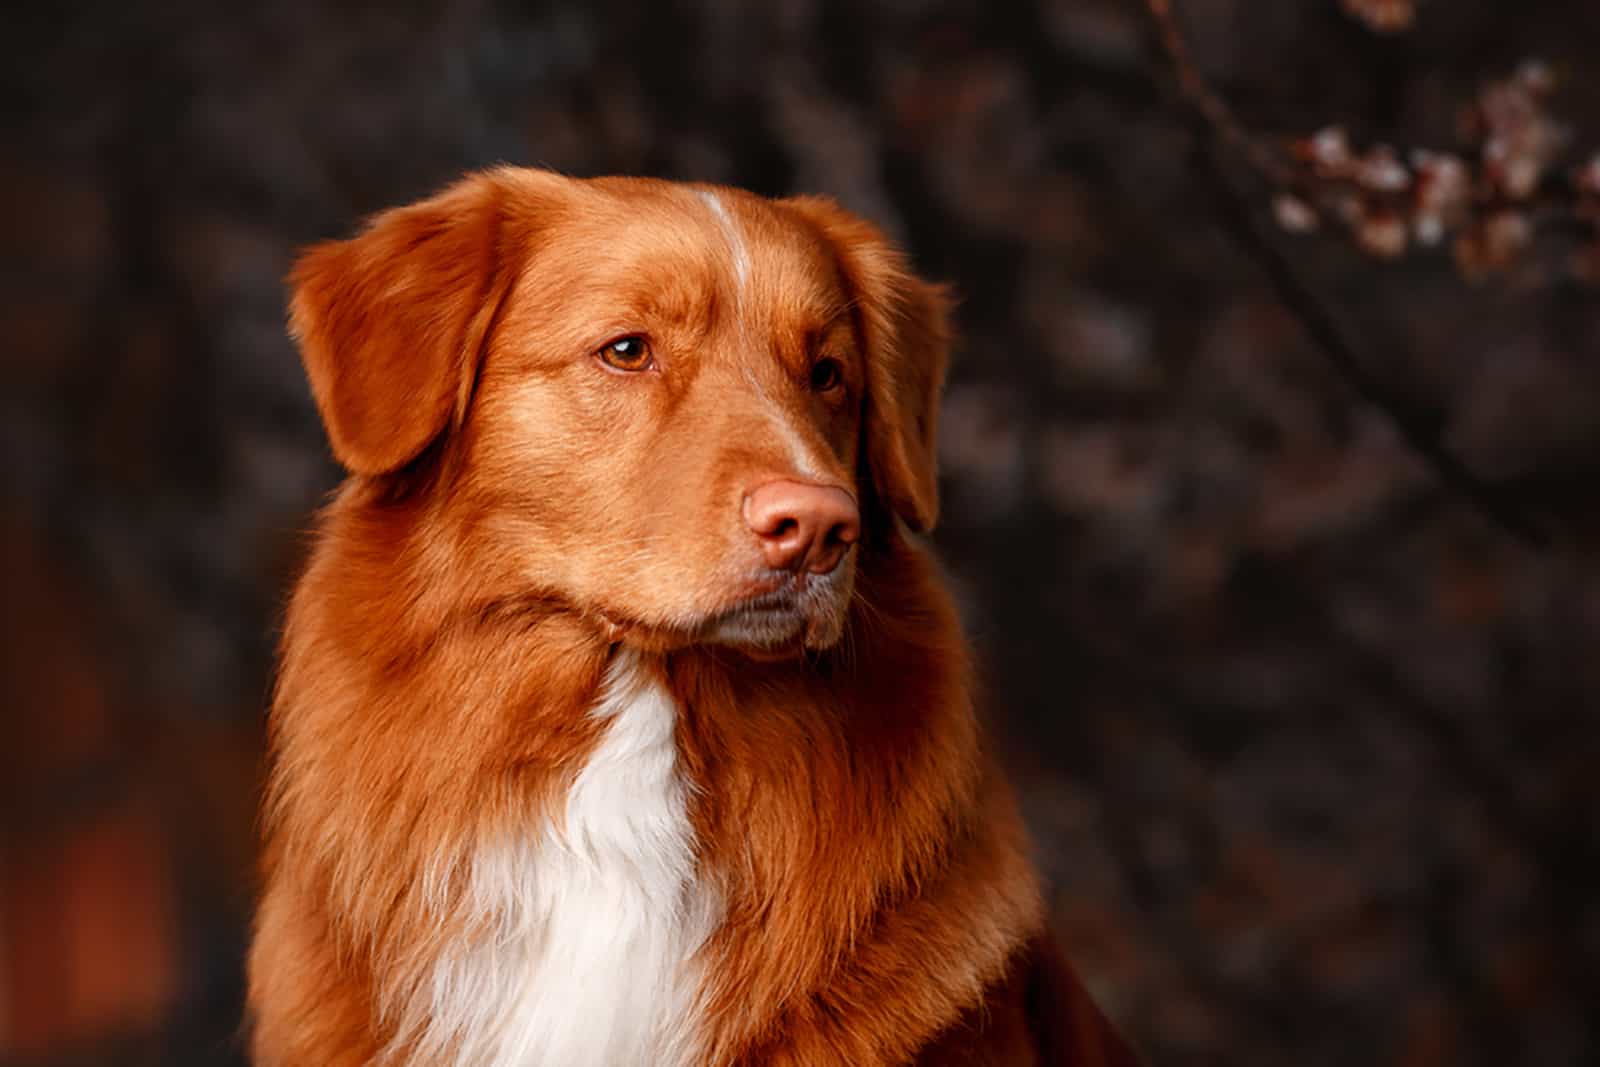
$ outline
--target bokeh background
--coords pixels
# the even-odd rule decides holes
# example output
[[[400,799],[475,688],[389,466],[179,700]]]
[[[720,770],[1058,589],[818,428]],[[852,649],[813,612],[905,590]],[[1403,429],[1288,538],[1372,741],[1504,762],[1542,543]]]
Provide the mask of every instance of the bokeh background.
[[[0,1064],[240,1064],[237,1040],[264,707],[280,606],[305,549],[308,515],[337,479],[283,322],[283,277],[297,247],[494,161],[730,182],[766,193],[825,192],[879,221],[962,294],[962,333],[942,432],[947,519],[937,535],[982,650],[998,740],[1016,775],[1050,883],[1054,925],[1107,1010],[1157,1064],[1579,1065],[1600,1058],[1600,570],[1600,292],[1532,252],[1520,266],[1468,281],[1445,250],[1375,261],[1337,233],[1266,235],[1346,333],[1402,419],[1331,361],[1241,233],[1240,211],[1269,221],[1267,190],[1219,183],[1142,6],[1134,0],[459,3],[8,3],[0,27]],[[1178,5],[1198,64],[1252,131],[1300,136],[1338,121],[1357,139],[1449,147],[1483,83],[1541,57],[1560,83],[1550,101],[1578,144],[1600,145],[1600,8],[1588,0],[1507,5],[1496,0],[1183,0]],[[1409,444],[1401,426],[1445,446],[1544,538],[1508,531]],[[1385,9],[1415,15],[1408,33],[1374,33]]]

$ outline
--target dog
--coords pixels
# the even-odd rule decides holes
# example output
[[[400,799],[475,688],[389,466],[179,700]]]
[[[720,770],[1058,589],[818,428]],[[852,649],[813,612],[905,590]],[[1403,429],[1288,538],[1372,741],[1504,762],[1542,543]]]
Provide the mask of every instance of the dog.
[[[1133,1057],[1052,947],[1016,804],[979,735],[972,664],[947,590],[921,537],[936,521],[935,425],[948,345],[948,303],[872,225],[822,198],[765,199],[736,189],[631,178],[580,179],[504,167],[469,176],[432,198],[377,215],[357,237],[311,247],[293,268],[290,322],[333,453],[350,475],[321,514],[309,559],[288,606],[270,722],[271,769],[263,805],[263,882],[248,964],[250,1042],[258,1065],[625,1065],[1132,1064]]]

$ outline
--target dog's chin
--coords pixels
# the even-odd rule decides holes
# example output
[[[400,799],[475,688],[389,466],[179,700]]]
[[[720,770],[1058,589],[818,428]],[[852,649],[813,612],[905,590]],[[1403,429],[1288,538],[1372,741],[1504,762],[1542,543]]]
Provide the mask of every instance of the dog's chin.
[[[782,658],[790,654],[797,654],[804,646],[809,627],[804,614],[792,608],[762,607],[734,611],[718,618],[705,628],[703,638],[706,643],[727,647],[752,654],[759,658]]]
[[[829,649],[840,641],[845,630],[854,574],[848,563],[837,572],[821,578],[770,575],[753,581],[737,596],[700,616],[698,622],[652,622],[620,612],[592,610],[586,613],[596,620],[608,640],[653,653],[669,653],[698,645],[726,648],[761,661],[792,659]]]
[[[791,658],[830,648],[841,639],[852,574],[849,569],[819,580],[785,578],[754,595],[747,595],[720,609],[699,628],[699,642],[734,649],[753,658],[765,660]]]
[[[717,615],[694,627],[664,626],[625,618],[613,613],[591,612],[606,640],[652,654],[668,654],[697,646],[713,646],[737,651],[753,659],[764,661],[798,658],[808,651],[821,651],[837,643],[843,626],[826,617],[812,617],[799,609],[762,606],[753,608],[736,608]]]
[[[762,597],[724,612],[709,622],[702,632],[702,641],[736,650],[752,658],[766,660],[796,658],[808,651],[822,651],[837,643],[842,632],[842,621],[826,604],[799,604],[792,598]]]

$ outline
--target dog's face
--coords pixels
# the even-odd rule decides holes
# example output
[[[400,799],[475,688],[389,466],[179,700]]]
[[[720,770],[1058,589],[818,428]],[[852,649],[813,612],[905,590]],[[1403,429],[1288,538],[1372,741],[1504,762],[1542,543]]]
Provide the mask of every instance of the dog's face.
[[[360,237],[311,249],[296,268],[292,323],[337,457],[356,475],[391,480],[423,454],[450,474],[428,483],[457,534],[451,547],[492,577],[493,596],[554,598],[652,644],[715,642],[769,655],[830,646],[843,632],[863,529],[900,519],[918,530],[930,526],[937,510],[932,437],[946,344],[944,297],[906,271],[898,254],[867,224],[820,200],[769,201],[733,190],[632,179],[573,180],[535,171],[504,170],[470,178],[431,200],[379,216]]]

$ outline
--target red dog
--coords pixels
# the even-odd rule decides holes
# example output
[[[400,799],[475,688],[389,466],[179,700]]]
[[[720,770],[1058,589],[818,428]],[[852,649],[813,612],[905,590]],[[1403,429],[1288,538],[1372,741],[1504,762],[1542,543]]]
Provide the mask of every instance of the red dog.
[[[314,247],[295,268],[292,324],[335,454],[352,474],[322,518],[315,550],[290,604],[273,719],[264,888],[249,969],[255,1057],[261,1065],[452,1064],[474,1067],[620,1065],[1130,1064],[1131,1057],[1048,947],[1038,886],[1009,789],[981,752],[968,656],[948,595],[915,532],[935,521],[934,425],[946,351],[946,304],[870,226],[820,199],[770,201],[730,189],[504,169],[467,179],[433,199],[380,215],[358,238]]]

